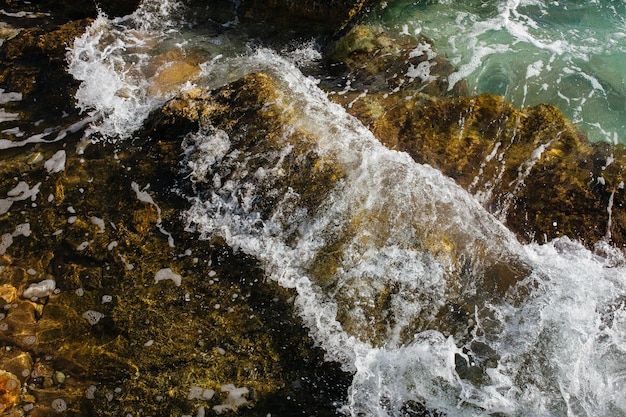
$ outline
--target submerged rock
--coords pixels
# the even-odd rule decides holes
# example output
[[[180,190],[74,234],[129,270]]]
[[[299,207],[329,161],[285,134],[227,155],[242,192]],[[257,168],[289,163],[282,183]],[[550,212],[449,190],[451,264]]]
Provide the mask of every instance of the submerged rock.
[[[369,94],[354,101],[347,109],[372,129],[375,135],[390,148],[408,152],[417,162],[431,165],[450,177],[474,195],[488,210],[499,218],[524,241],[547,241],[564,235],[584,242],[589,247],[606,240],[619,248],[626,248],[626,193],[624,185],[626,178],[626,151],[623,145],[592,143],[553,106],[544,105],[518,110],[500,96],[484,95],[475,97],[437,98],[419,94],[408,95],[405,91],[394,94]]]
[[[393,36],[380,27],[361,24],[354,26],[346,33],[327,47],[325,53],[325,66],[331,76],[331,81],[323,84],[328,89],[341,95],[354,91],[364,94],[381,92],[382,93],[403,91],[408,92],[420,92],[435,96],[452,96],[467,95],[467,85],[463,82],[457,83],[452,90],[448,88],[448,76],[456,69],[443,57],[439,56],[429,39],[423,36],[417,38],[404,34]],[[333,80],[340,85],[332,85]],[[352,100],[354,96],[349,94]]]
[[[238,415],[255,415],[278,411],[301,414],[303,409],[321,415],[335,415],[334,403],[344,398],[349,377],[337,364],[324,361],[322,349],[316,348],[292,309],[293,292],[266,281],[254,260],[235,253],[218,241],[199,241],[196,235],[185,231],[179,215],[188,203],[177,194],[181,148],[177,134],[161,141],[148,138],[119,146],[80,143],[82,132],[68,132],[63,142],[22,145],[19,152],[4,152],[0,161],[0,282],[0,345],[0,367],[9,387],[4,392],[6,413],[38,415],[122,415],[141,412],[156,416],[195,415],[202,409],[237,410]],[[22,389],[16,398],[12,380]],[[208,394],[190,395],[200,389]]]

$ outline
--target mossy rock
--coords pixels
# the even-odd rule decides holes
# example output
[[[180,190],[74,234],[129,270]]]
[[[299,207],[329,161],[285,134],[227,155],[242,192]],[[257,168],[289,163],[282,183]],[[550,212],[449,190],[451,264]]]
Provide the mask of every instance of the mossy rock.
[[[430,165],[440,170],[474,195],[486,208],[500,219],[524,241],[544,242],[562,236],[568,236],[592,247],[599,242],[609,242],[620,249],[626,246],[625,202],[626,150],[623,145],[593,143],[552,105],[539,105],[531,108],[517,109],[500,96],[482,95],[475,97],[437,98],[421,94],[407,98],[405,91],[394,94],[369,94],[355,101],[347,110],[369,126],[376,136],[390,148],[408,152],[417,162]]]
[[[456,96],[467,95],[467,85],[463,81],[456,84],[453,88],[449,88],[448,76],[456,70],[446,59],[438,54],[431,41],[423,36],[415,37],[404,34],[393,35],[379,26],[360,24],[356,24],[348,31],[325,48],[324,57],[324,64],[327,71],[332,76],[330,81],[321,85],[334,93],[339,93],[336,100],[349,107],[356,98],[346,92],[355,91],[362,93],[384,93],[401,90],[408,95],[419,92],[435,96]],[[332,85],[333,82],[340,85]],[[348,102],[347,97],[352,98]]]

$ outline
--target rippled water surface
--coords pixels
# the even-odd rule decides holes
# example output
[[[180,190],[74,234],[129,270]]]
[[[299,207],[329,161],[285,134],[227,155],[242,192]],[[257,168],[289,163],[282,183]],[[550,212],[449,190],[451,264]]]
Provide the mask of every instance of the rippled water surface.
[[[626,143],[626,2],[607,0],[583,1],[509,0],[465,1],[461,2],[444,0],[394,0],[373,20],[400,32],[425,35],[433,40],[438,51],[445,54],[459,70],[449,77],[451,85],[466,77],[473,93],[493,93],[507,96],[516,106],[531,106],[541,103],[554,104],[589,133],[590,139]]]

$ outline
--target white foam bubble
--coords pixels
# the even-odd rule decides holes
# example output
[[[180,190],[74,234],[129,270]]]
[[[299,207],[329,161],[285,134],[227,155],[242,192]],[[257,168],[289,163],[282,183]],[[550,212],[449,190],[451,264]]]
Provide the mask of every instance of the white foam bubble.
[[[31,299],[35,298],[36,299],[40,298],[47,297],[53,293],[56,288],[56,284],[55,280],[51,279],[47,279],[41,281],[37,283],[32,284],[24,290],[23,295],[24,298]]]
[[[65,169],[66,157],[66,152],[63,150],[59,150],[48,160],[43,164],[48,173],[57,173]]]
[[[182,276],[178,274],[173,272],[171,268],[165,268],[156,272],[154,279],[154,282],[157,283],[164,280],[169,280],[173,281],[176,286],[180,286],[182,282]]]

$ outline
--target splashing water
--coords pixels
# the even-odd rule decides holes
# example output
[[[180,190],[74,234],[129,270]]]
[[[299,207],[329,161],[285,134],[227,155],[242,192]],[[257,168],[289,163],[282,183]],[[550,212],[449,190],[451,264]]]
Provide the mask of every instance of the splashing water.
[[[299,203],[299,196],[289,189],[266,218],[249,205],[267,186],[259,176],[257,183],[250,183],[244,173],[259,170],[254,164],[240,165],[239,152],[225,132],[194,135],[190,143],[195,177],[220,176],[223,168],[229,175],[212,180],[222,185],[208,191],[200,187],[193,207],[185,215],[201,234],[222,236],[229,244],[261,260],[270,278],[298,290],[297,306],[308,327],[328,353],[328,359],[338,360],[355,373],[345,412],[351,415],[410,415],[415,403],[453,415],[483,415],[497,413],[508,415],[596,415],[624,415],[626,409],[619,394],[626,383],[623,364],[625,327],[623,304],[626,293],[626,270],[564,238],[547,245],[520,246],[506,230],[458,187],[430,168],[416,164],[404,154],[384,149],[364,127],[328,101],[311,80],[303,77],[291,64],[268,50],[245,58],[253,69],[262,66],[282,83],[284,98],[301,118],[291,119],[293,128],[301,129],[317,138],[311,150],[327,164],[338,164],[347,175],[325,198],[324,208],[313,215]],[[517,262],[530,266],[530,273],[504,296],[479,283],[490,278],[489,264]],[[474,309],[457,335],[436,319],[436,313],[451,301],[473,305]],[[391,288],[397,289],[385,307],[393,319],[379,335],[368,330],[380,320],[379,313],[363,306]],[[329,246],[339,253],[340,267],[322,277],[316,275],[318,263],[324,263]],[[470,276],[464,278],[455,260],[473,256]],[[430,243],[438,239],[447,241],[454,248],[444,256]],[[262,166],[266,171],[283,169],[284,157],[274,166]],[[199,148],[220,150],[218,154],[194,151]],[[358,230],[341,235],[355,223]],[[291,152],[287,142],[278,148]]]
[[[193,75],[193,85],[212,88],[249,73],[263,71],[276,82],[285,113],[276,115],[288,124],[274,143],[261,143],[248,152],[237,148],[240,139],[210,125],[187,135],[184,143],[187,167],[197,193],[188,197],[193,206],[183,214],[190,228],[204,238],[221,237],[232,247],[257,258],[271,280],[297,291],[296,308],[313,337],[328,355],[354,374],[347,401],[340,410],[350,416],[411,416],[429,409],[453,416],[505,415],[509,416],[626,415],[626,270],[622,253],[608,249],[602,257],[565,238],[542,245],[522,245],[466,192],[431,167],[416,164],[405,154],[385,149],[363,125],[328,100],[314,79],[303,76],[294,63],[318,57],[309,47],[287,57],[267,49],[248,51],[235,42],[215,48],[217,38],[205,34],[194,40],[174,23],[165,32],[133,22],[138,16],[118,20],[100,17],[70,51],[70,70],[82,83],[77,96],[80,107],[100,117],[90,132],[115,140],[133,135],[151,109],[192,84],[185,81],[169,83],[166,90],[155,88],[157,70],[150,70],[157,56],[174,50],[184,55],[194,49],[200,70]],[[316,188],[313,205],[306,189],[290,183],[281,186],[277,179],[308,172],[305,163],[330,171],[323,181],[314,176],[301,183]],[[553,52],[564,45],[537,41]],[[266,192],[273,194],[270,201],[260,208]],[[503,11],[496,6],[491,12],[501,17]]]

